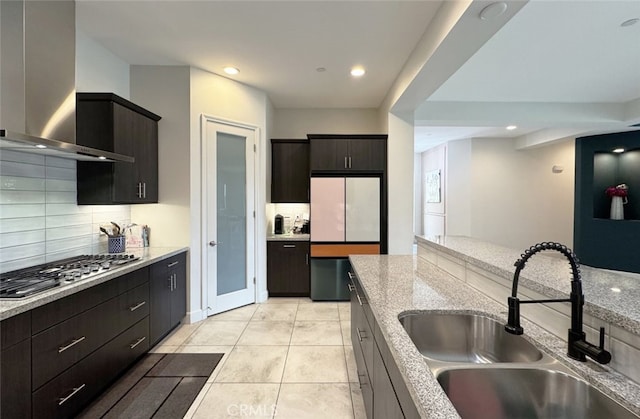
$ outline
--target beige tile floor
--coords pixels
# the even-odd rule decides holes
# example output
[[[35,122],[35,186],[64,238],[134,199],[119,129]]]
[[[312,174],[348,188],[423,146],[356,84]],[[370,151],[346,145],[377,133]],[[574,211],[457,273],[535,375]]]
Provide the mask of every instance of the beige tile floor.
[[[182,325],[155,347],[151,352],[204,352],[225,354],[184,418],[240,418],[245,417],[286,419],[341,418],[366,418],[358,381],[350,335],[350,307],[348,302],[313,302],[307,298],[272,298],[263,304],[254,304],[216,315],[196,324]]]

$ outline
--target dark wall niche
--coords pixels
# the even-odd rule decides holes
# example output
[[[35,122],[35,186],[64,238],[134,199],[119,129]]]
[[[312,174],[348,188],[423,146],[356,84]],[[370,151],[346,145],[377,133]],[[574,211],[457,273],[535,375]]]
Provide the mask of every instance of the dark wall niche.
[[[628,202],[624,207],[624,212],[625,220],[638,220],[640,217],[640,149],[625,151],[624,153],[602,152],[594,152],[593,206],[593,217],[607,219],[610,215],[611,198],[605,192],[608,187],[615,186],[625,182],[629,189],[629,193],[627,198]]]
[[[640,273],[640,260],[637,256],[637,251],[640,247],[640,131],[627,132],[576,138],[574,222],[574,250],[583,264],[595,267]],[[609,220],[611,200],[605,193],[606,188],[625,182],[629,186],[628,204],[624,206],[625,220]],[[611,152],[616,148],[625,148],[626,152],[618,154]]]

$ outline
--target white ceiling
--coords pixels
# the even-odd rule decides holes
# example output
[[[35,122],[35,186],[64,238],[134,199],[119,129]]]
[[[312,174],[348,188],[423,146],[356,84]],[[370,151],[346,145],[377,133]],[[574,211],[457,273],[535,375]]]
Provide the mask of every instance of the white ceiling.
[[[276,108],[378,108],[409,58],[417,56],[414,50],[429,27],[438,24],[440,1],[340,1],[185,1],[145,1],[77,0],[77,27],[130,64],[191,65],[220,75],[225,65],[237,66],[242,73],[231,78],[266,91]],[[484,43],[475,41],[480,46],[430,94],[412,93],[427,100],[415,110],[416,151],[444,141],[477,137],[511,137],[523,146],[589,132],[621,129],[640,120],[640,24],[621,28],[622,21],[640,16],[640,1],[551,0],[531,0]],[[467,25],[466,39],[447,44],[450,50],[440,51],[440,61],[455,56],[478,35],[474,26]],[[352,79],[347,73],[352,65],[363,65],[368,73],[361,79]],[[483,7],[490,1],[474,0],[472,4]],[[510,124],[518,125],[518,130],[506,131],[504,127]],[[436,63],[423,69],[440,68]],[[327,68],[325,72],[316,72],[317,67]]]

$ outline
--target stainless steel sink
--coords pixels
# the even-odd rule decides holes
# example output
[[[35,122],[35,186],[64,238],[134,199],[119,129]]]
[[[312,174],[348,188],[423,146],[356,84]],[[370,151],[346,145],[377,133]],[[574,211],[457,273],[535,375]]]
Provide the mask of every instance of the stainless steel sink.
[[[470,368],[444,370],[436,378],[462,418],[575,418],[636,418],[634,414],[617,403],[586,382],[561,372],[545,369],[509,368]]]
[[[399,315],[399,320],[422,355],[429,359],[444,362],[467,363],[499,363],[534,362],[542,359],[543,355],[540,351],[523,337],[510,334],[504,330],[504,325],[499,322],[487,317],[471,314],[421,312],[403,314]]]

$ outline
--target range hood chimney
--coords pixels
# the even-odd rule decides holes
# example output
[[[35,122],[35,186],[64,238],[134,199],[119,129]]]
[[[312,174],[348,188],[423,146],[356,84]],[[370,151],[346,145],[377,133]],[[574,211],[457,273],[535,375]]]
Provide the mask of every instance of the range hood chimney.
[[[0,149],[56,156],[69,159],[112,162],[116,161],[133,162],[133,157],[87,147],[75,144],[75,2],[71,0],[57,1],[38,0],[4,1],[0,2]]]

